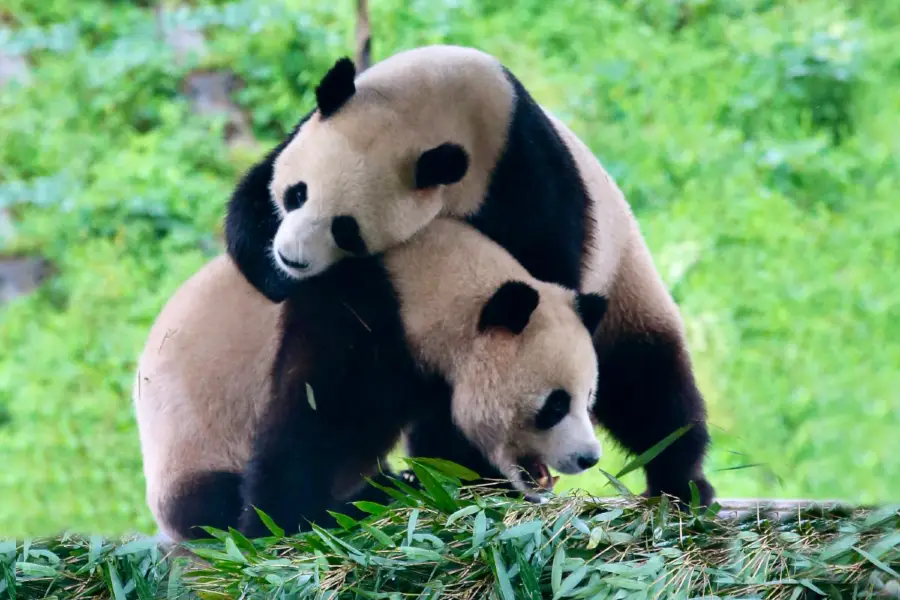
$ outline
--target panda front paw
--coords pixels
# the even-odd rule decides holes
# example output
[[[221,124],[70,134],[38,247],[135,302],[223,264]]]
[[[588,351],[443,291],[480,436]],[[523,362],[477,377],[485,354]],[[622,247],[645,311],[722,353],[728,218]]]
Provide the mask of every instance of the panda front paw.
[[[398,473],[399,479],[404,483],[416,489],[420,489],[420,483],[413,470],[411,469],[407,469]]]

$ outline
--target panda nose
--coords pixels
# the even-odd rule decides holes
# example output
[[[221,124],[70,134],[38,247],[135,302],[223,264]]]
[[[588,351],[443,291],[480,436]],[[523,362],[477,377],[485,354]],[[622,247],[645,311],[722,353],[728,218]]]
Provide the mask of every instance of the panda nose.
[[[585,470],[596,465],[599,461],[599,457],[595,454],[580,454],[577,459],[577,464],[580,469]]]
[[[309,262],[301,262],[293,261],[287,258],[278,250],[278,254],[280,258],[284,263],[286,265],[296,270],[303,271],[309,268]]]

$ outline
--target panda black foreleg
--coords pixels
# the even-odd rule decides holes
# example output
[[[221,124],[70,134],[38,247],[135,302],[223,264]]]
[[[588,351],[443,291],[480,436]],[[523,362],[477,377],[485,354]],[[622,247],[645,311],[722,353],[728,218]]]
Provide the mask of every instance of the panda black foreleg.
[[[213,537],[200,527],[210,527],[222,530],[236,526],[242,507],[242,501],[240,491],[242,477],[240,473],[224,471],[208,471],[204,472],[185,474],[172,484],[170,494],[162,507],[163,519],[171,530],[184,539],[200,539]]]
[[[435,376],[428,383],[427,393],[429,410],[418,416],[409,428],[407,435],[407,451],[410,457],[435,458],[451,461],[475,472],[484,480],[504,480],[504,476],[463,434],[452,420],[452,390],[448,383],[441,378]]]
[[[692,425],[690,429],[645,466],[647,486],[644,496],[657,497],[663,493],[677,497],[685,504],[691,501],[690,481],[694,481],[698,489],[702,506],[710,506],[714,497],[714,489],[705,476],[702,465],[710,440],[707,428],[704,402],[696,386],[686,352],[677,338],[659,332],[622,334],[601,360],[595,414],[598,420],[625,449],[634,454],[641,454],[683,426]]]
[[[249,537],[261,537],[269,535],[268,530],[257,514],[253,507],[260,509],[289,535],[309,529],[309,522],[328,528],[333,524],[333,518],[326,511],[334,505],[332,493],[334,476],[345,463],[345,449],[341,447],[339,433],[310,414],[305,414],[292,420],[291,415],[260,429],[253,455],[245,470],[242,494],[244,505],[239,524],[240,530]]]

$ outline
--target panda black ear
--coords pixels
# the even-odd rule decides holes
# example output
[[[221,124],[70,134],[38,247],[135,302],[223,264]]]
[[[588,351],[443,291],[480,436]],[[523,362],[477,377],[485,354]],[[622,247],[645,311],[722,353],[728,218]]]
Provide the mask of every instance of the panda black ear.
[[[315,90],[317,104],[322,118],[327,118],[337,112],[355,93],[355,77],[356,73],[354,64],[350,58],[344,57],[337,61],[325,75]]]
[[[517,335],[524,330],[539,302],[539,293],[526,283],[518,281],[508,281],[501,286],[486,303],[482,310],[478,325],[478,331],[483,332],[492,328],[505,329]]]
[[[440,185],[447,185],[459,182],[465,175],[468,169],[469,160],[467,152],[461,145],[447,142],[421,153],[416,163],[415,174],[415,189],[425,189]]]
[[[579,293],[576,298],[575,305],[576,310],[585,326],[592,335],[606,314],[608,307],[608,299],[603,295],[592,293]]]

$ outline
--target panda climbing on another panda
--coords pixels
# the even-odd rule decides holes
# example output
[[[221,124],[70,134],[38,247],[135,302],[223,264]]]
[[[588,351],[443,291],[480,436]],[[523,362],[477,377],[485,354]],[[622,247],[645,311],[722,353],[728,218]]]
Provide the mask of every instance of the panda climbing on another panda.
[[[464,220],[504,247],[536,279],[609,297],[609,314],[592,335],[600,363],[594,416],[627,451],[640,454],[686,424],[692,428],[646,465],[647,495],[671,494],[686,502],[691,499],[690,482],[696,483],[702,504],[710,505],[715,493],[702,468],[709,441],[704,402],[696,386],[680,313],[658,274],[635,219],[622,193],[587,147],[567,127],[534,101],[516,77],[492,56],[470,48],[437,45],[401,52],[356,75],[350,59],[341,59],[327,72],[316,91],[317,105],[283,141],[245,175],[230,200],[226,224],[227,250],[246,279],[272,302],[282,302],[296,286],[350,260],[375,255],[405,242],[439,216]],[[448,414],[417,422],[408,432],[409,454],[478,460],[477,455],[457,434]]]

